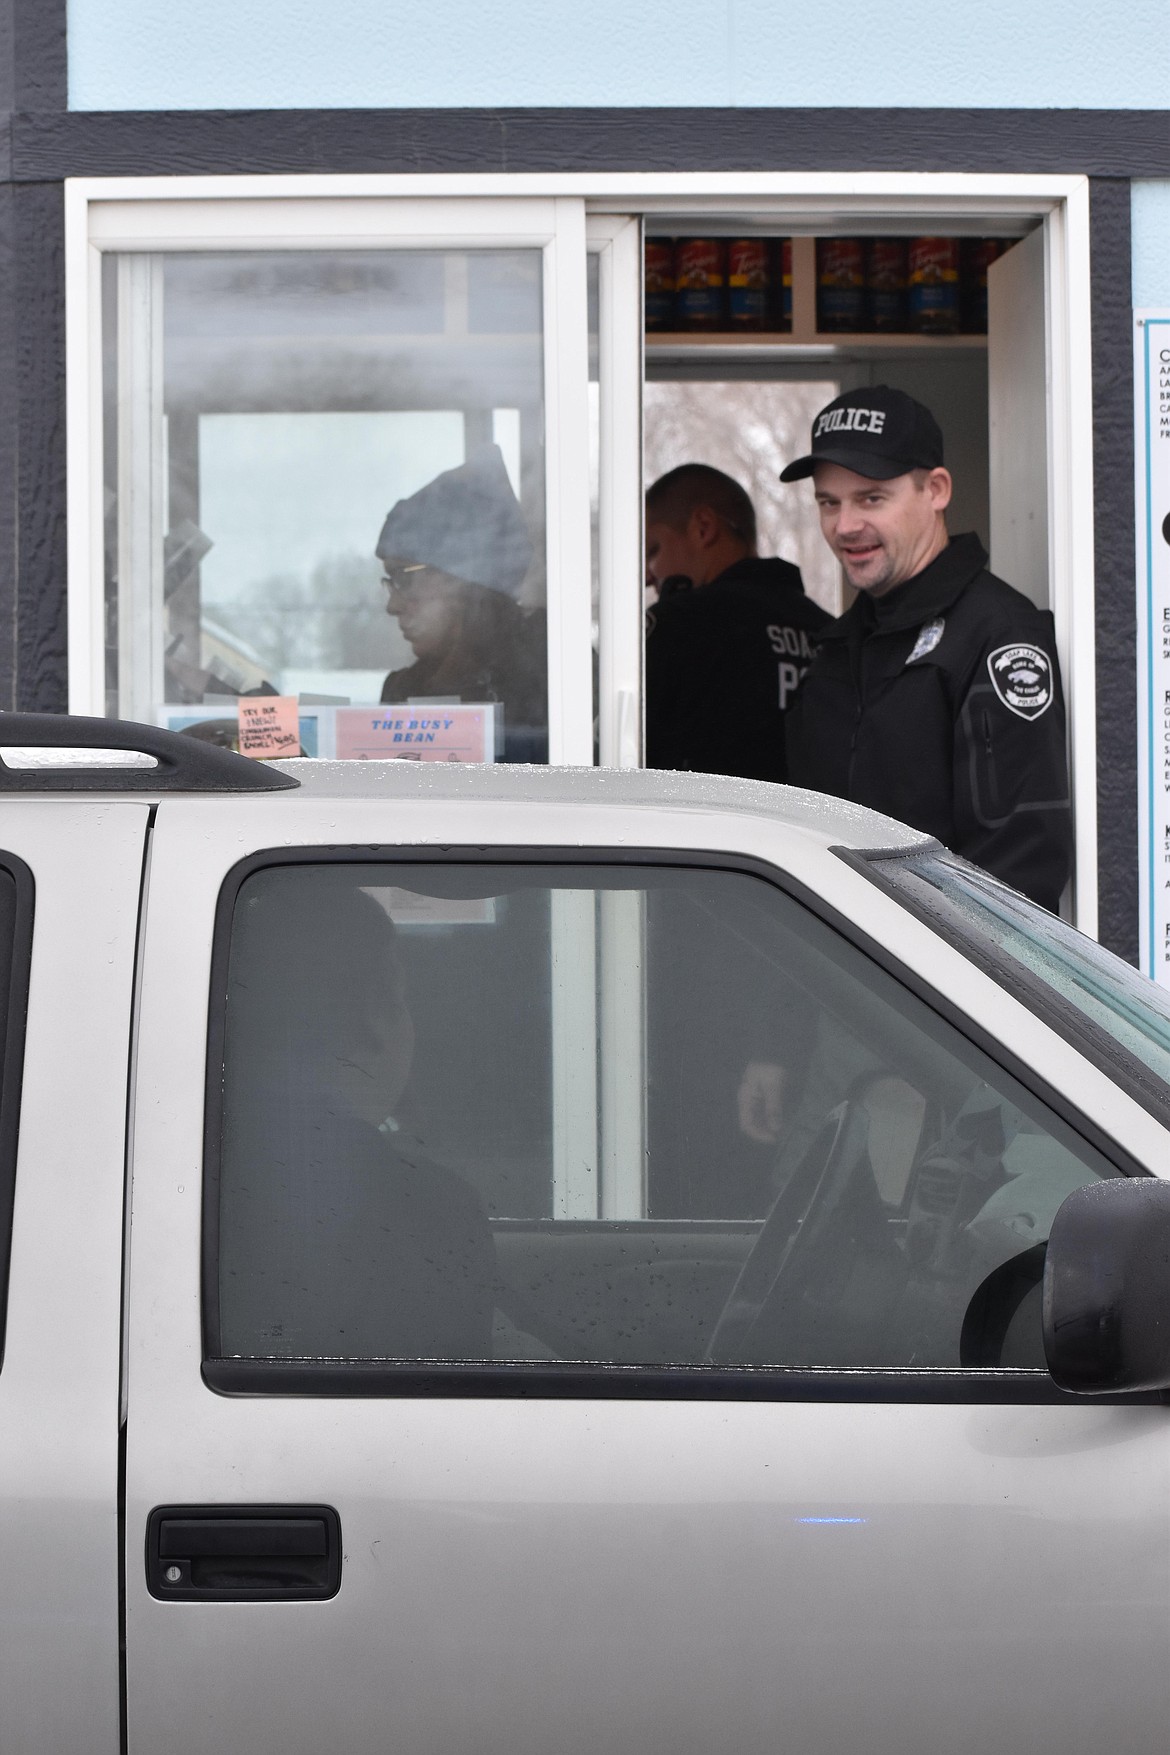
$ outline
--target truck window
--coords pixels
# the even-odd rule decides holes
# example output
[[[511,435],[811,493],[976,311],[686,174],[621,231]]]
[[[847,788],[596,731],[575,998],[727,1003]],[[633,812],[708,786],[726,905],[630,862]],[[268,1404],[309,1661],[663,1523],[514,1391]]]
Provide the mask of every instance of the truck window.
[[[246,871],[223,915],[222,979],[214,1003],[208,1148],[206,1341],[209,1358],[271,1364],[274,1393],[290,1363],[517,1366],[927,1370],[990,1365],[1042,1369],[1038,1277],[1050,1221],[1067,1192],[1113,1170],[1072,1127],[804,905],[753,873],[678,865],[282,861]]]

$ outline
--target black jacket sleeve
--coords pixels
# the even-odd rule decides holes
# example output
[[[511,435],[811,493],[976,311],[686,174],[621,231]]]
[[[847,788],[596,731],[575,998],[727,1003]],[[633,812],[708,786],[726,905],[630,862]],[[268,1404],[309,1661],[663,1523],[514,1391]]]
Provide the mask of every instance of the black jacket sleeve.
[[[1002,622],[984,643],[956,711],[954,747],[954,850],[1054,912],[1071,871],[1073,844],[1066,748],[1065,713],[1051,614],[1029,609],[1015,618],[1009,635]]]
[[[653,768],[684,769],[691,766],[694,758],[687,721],[683,677],[691,656],[680,620],[667,600],[651,608],[646,617],[645,659],[645,709],[646,765]]]

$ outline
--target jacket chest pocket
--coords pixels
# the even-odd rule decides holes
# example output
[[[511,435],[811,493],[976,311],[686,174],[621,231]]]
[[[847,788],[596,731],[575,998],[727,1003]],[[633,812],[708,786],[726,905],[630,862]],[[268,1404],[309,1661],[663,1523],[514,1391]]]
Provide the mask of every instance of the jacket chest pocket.
[[[961,722],[963,748],[960,752],[968,771],[972,808],[976,820],[985,827],[998,827],[1011,812],[1001,770],[1006,754],[1002,747],[1002,725],[997,721],[996,698],[990,687],[976,685],[970,692],[964,704]]]

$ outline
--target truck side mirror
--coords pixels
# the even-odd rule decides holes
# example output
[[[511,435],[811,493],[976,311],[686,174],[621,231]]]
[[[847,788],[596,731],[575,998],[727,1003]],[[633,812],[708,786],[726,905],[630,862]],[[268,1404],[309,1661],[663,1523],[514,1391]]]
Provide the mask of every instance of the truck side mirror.
[[[1156,1390],[1170,1386],[1170,1183],[1148,1178],[1109,1178],[1073,1191],[1060,1206],[1050,1230],[1043,1280],[1043,1337],[1049,1371],[1060,1388],[1083,1395]]]

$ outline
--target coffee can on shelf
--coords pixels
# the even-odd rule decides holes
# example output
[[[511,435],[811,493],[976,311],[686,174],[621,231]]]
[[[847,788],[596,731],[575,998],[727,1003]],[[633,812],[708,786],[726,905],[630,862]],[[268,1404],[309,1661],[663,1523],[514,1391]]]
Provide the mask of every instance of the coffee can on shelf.
[[[790,332],[792,328],[793,302],[793,255],[791,238],[770,240],[771,282],[769,328],[777,332]]]
[[[904,332],[907,326],[906,299],[908,260],[907,241],[902,238],[873,238],[868,241],[866,252],[866,302],[869,327],[878,332]]]
[[[962,330],[967,333],[986,334],[988,325],[987,274],[989,266],[1007,249],[1007,241],[995,238],[964,238],[960,248],[961,278],[960,301]]]
[[[829,332],[854,332],[864,328],[864,246],[862,240],[849,238],[817,239],[817,330]]]
[[[718,330],[726,320],[726,279],[727,247],[724,239],[684,239],[678,241],[675,248],[676,320],[678,328],[686,330]]]
[[[955,238],[922,237],[910,239],[908,265],[908,307],[910,328],[919,333],[948,334],[957,332],[959,325],[959,242]]]
[[[644,286],[646,330],[651,331],[671,330],[675,321],[675,247],[672,240],[647,239],[645,245]]]
[[[732,239],[728,246],[728,318],[731,329],[761,330],[766,322],[770,279],[767,241],[761,239]]]

